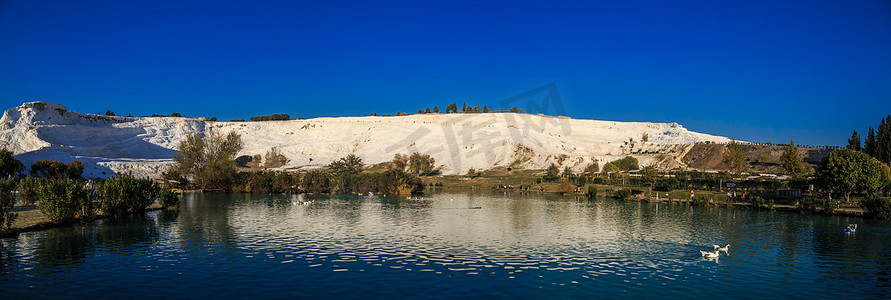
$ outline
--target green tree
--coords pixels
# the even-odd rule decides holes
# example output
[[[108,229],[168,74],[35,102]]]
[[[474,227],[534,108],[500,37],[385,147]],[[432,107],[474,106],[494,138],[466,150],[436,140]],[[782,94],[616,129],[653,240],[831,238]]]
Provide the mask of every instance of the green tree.
[[[556,180],[559,178],[560,169],[554,164],[552,163],[547,169],[545,174],[542,179],[546,182],[552,182]]]
[[[0,235],[8,231],[11,227],[13,221],[17,218],[18,214],[11,211],[14,206],[16,201],[15,194],[16,188],[15,181],[9,177],[5,179],[0,179]]]
[[[783,153],[780,158],[781,164],[788,174],[794,177],[797,177],[804,174],[804,165],[803,161],[793,140],[789,143],[791,144],[786,146]]]
[[[658,177],[658,170],[654,166],[650,165],[643,168],[640,173],[642,181],[642,183],[648,187],[648,195],[652,194],[652,189],[656,182]]]
[[[115,116],[115,113],[109,110],[107,110],[105,114],[107,116]]]
[[[606,163],[602,169],[602,172],[604,173],[617,172],[622,170],[612,162],[608,162],[610,163]]]
[[[485,113],[489,113],[490,111],[485,104],[483,107],[483,112]]]
[[[13,152],[6,149],[0,149],[0,177],[16,176],[21,174],[24,169],[24,165],[22,162],[15,158]]]
[[[631,156],[627,156],[623,158],[610,163],[619,169],[623,171],[638,170],[639,168],[639,164],[637,159]]]
[[[62,179],[66,178],[66,165],[61,162],[57,161],[44,160],[40,160],[31,165],[31,174],[38,177],[45,178],[49,178]]]
[[[457,113],[458,111],[456,104],[457,103],[452,103],[448,105],[446,109],[446,113],[448,113],[452,112]]]
[[[146,207],[152,204],[158,197],[160,190],[158,186],[154,185],[152,179],[140,179],[126,173],[114,176],[99,184],[96,191],[100,210],[109,215],[117,217],[129,214],[140,213],[144,211]]]
[[[357,191],[359,175],[363,169],[362,159],[353,154],[349,154],[349,155],[331,163],[328,166],[334,180],[334,192],[341,194],[349,194]]]
[[[177,112],[173,112],[171,115],[171,117],[182,117],[182,115],[181,114]]]
[[[875,132],[873,128],[869,126],[867,138],[864,142],[863,152],[874,157],[876,156],[876,152],[877,142]]]
[[[178,153],[173,157],[174,162],[164,174],[170,179],[190,178],[193,182],[205,189],[228,189],[232,187],[236,171],[236,164],[235,159],[236,155],[243,147],[241,136],[233,131],[224,136],[212,131],[203,139],[198,133],[189,134],[177,147]]]
[[[563,171],[562,176],[562,177],[570,179],[572,179],[576,177],[570,167],[566,166]]]
[[[28,206],[32,206],[36,204],[38,199],[38,189],[40,184],[39,179],[29,176],[20,181],[17,188],[17,193],[18,199],[21,203],[21,205]]]
[[[89,216],[92,209],[88,195],[89,191],[85,188],[84,184],[73,180],[63,179],[65,180],[47,180],[42,182],[38,188],[38,196],[40,200],[38,208],[51,222],[69,222],[73,221],[79,216]]]
[[[434,113],[438,113],[439,111],[439,110],[438,106],[434,106],[432,110]]]
[[[510,112],[514,113],[518,113],[519,112],[519,108],[518,110],[517,106],[513,106],[510,110]]]
[[[729,171],[733,173],[737,173],[742,172],[746,170],[745,153],[741,145],[734,140],[732,140],[730,144],[727,145],[724,153],[722,163]]]
[[[599,164],[596,162],[593,163],[588,165],[584,170],[587,173],[591,173],[591,174],[599,172],[600,170]]]
[[[329,173],[319,169],[314,169],[307,172],[303,177],[301,181],[303,188],[306,192],[313,193],[329,193],[331,189],[330,188],[330,183],[331,179]]]
[[[846,147],[847,149],[859,151],[861,150],[861,139],[857,131],[855,130],[854,129],[852,136],[848,141],[848,145]]]
[[[876,135],[876,146],[874,156],[876,158],[880,161],[884,163],[891,163],[891,115],[890,115],[883,118],[877,130]]]
[[[429,155],[422,155],[417,152],[413,152],[409,158],[409,172],[420,175],[428,175],[432,173],[434,168],[435,160]]]
[[[65,176],[66,178],[75,179],[80,179],[82,175],[84,168],[83,164],[79,161],[77,160],[73,160],[73,161],[65,165]]]
[[[831,152],[828,156],[823,159],[817,173],[817,178],[822,185],[832,190],[843,194],[846,201],[849,201],[852,193],[859,192],[865,192],[869,194],[875,193],[881,186],[884,181],[884,170],[881,163],[876,159],[858,151],[845,149]]]

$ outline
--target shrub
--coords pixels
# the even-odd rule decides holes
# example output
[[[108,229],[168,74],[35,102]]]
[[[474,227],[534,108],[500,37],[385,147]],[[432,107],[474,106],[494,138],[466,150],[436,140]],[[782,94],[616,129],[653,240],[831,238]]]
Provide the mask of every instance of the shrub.
[[[37,192],[40,201],[38,208],[51,222],[69,222],[73,221],[79,216],[88,217],[92,215],[92,207],[88,195],[88,191],[82,183],[71,180],[66,179],[62,180],[49,180],[41,182],[38,187]]]
[[[17,218],[17,214],[9,211],[14,207],[15,201],[15,182],[11,179],[0,179],[0,234],[5,233],[11,226],[13,221]]]
[[[114,216],[121,216],[130,213],[136,213],[143,212],[146,207],[150,205],[158,198],[159,192],[159,188],[149,179],[138,179],[129,174],[125,174],[113,177],[100,184],[98,188],[99,207],[105,213]]]
[[[817,200],[813,197],[812,196],[808,196],[801,199],[798,203],[799,210],[803,212],[810,213],[816,212],[816,204]]]
[[[766,205],[765,201],[762,197],[758,196],[752,196],[751,199],[751,207],[757,209],[761,209],[766,207]]]
[[[597,194],[597,187],[592,185],[587,187],[587,191],[585,194],[587,197],[592,199],[596,198]]]
[[[632,193],[633,192],[629,189],[623,189],[625,188],[617,190],[614,197],[620,199],[624,200],[628,200],[631,199]]]
[[[875,217],[887,220],[891,220],[891,198],[873,195],[867,197],[860,201],[860,207],[864,209],[866,215]]]
[[[313,193],[326,193],[330,192],[330,174],[322,170],[316,169],[307,172],[303,177],[301,181],[303,188],[306,192]]]
[[[825,213],[832,213],[836,211],[838,207],[838,205],[836,201],[826,198],[822,198],[817,201],[820,207],[820,209]]]
[[[707,206],[709,205],[709,201],[707,198],[703,197],[694,197],[691,202],[692,205],[697,206]]]
[[[164,207],[178,207],[180,199],[177,194],[172,191],[170,187],[162,187],[158,195],[158,203]]]
[[[17,190],[18,199],[23,206],[32,206],[36,204],[38,198],[37,191],[40,183],[39,179],[29,176],[20,181],[18,185]]]
[[[571,183],[569,181],[565,181],[560,184],[560,185],[557,191],[557,194],[562,194],[560,195],[567,194],[571,194],[574,192],[575,186]]]

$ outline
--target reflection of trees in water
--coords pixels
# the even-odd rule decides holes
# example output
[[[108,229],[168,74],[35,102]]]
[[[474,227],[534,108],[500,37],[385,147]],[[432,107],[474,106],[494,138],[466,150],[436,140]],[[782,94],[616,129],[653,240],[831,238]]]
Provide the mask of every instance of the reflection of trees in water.
[[[94,225],[76,225],[72,227],[52,228],[45,231],[38,237],[35,252],[36,259],[40,268],[53,268],[68,265],[76,265],[84,261],[85,257],[94,251],[104,249],[110,253],[121,254],[139,254],[138,249],[146,248],[157,241],[159,232],[153,218],[143,215],[124,218],[102,220]]]
[[[177,223],[184,242],[195,247],[203,247],[208,244],[218,244],[230,249],[237,248],[236,236],[230,223],[229,216],[230,207],[237,206],[239,201],[247,201],[243,195],[235,194],[188,194],[181,205]]]
[[[172,229],[179,215],[179,209],[165,209],[158,212],[157,216],[158,224],[159,231],[167,232]]]
[[[38,268],[53,268],[66,265],[74,265],[82,263],[87,254],[94,249],[94,243],[92,226],[78,225],[72,228],[54,228],[48,229],[39,237],[35,253]]]
[[[15,254],[11,247],[4,241],[0,239],[0,278],[10,273],[14,266],[16,261],[15,258]]]
[[[135,216],[102,220],[96,231],[95,236],[96,245],[101,247],[110,253],[121,254],[136,254],[136,249],[146,248],[158,240],[159,232],[157,225],[153,219],[143,214]]]

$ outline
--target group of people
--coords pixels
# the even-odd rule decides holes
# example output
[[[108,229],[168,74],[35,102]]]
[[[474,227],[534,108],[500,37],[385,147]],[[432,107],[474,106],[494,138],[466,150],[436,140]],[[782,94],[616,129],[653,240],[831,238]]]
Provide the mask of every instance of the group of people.
[[[729,191],[727,192],[727,196],[728,200],[733,201],[738,200],[738,199],[744,202],[746,198],[746,196],[745,192],[740,193],[742,194],[737,194],[737,193],[734,189],[733,191]]]

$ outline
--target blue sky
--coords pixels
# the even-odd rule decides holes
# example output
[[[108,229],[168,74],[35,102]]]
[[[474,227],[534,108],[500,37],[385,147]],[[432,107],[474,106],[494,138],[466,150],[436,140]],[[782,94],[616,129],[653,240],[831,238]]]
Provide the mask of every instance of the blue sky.
[[[784,142],[794,138],[798,144],[843,145],[853,129],[863,133],[891,111],[891,2],[884,0],[866,1],[666,1],[492,2],[260,1],[102,1],[0,1],[0,103],[4,109],[35,100],[63,103],[72,111],[142,115],[178,113],[188,116],[214,116],[223,120],[286,112],[293,117],[352,116],[409,111],[436,105],[443,109],[450,102],[496,105],[517,94],[552,82],[557,86],[566,115],[578,118],[626,121],[678,122],[691,130],[751,141]]]

